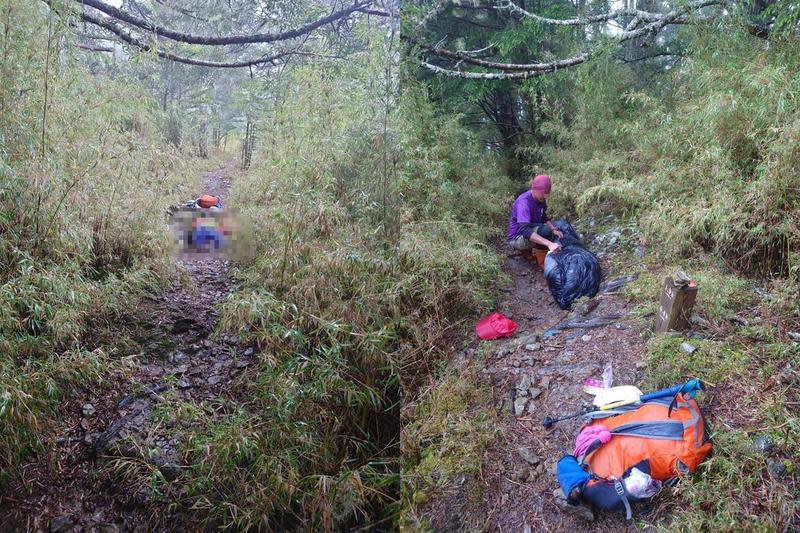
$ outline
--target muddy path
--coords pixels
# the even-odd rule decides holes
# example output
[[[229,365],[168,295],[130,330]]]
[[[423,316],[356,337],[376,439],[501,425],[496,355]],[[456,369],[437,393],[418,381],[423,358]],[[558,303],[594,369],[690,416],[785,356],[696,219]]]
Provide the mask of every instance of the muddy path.
[[[73,389],[64,402],[60,428],[49,450],[21,469],[21,477],[12,481],[0,504],[0,531],[171,531],[188,527],[187,518],[173,503],[182,499],[180,484],[158,484],[158,480],[176,480],[191,466],[184,461],[186,442],[175,414],[188,405],[208,411],[221,408],[226,397],[235,395],[235,380],[246,378],[253,349],[240,344],[235,337],[213,335],[218,321],[218,305],[234,288],[230,261],[221,256],[190,255],[175,259],[173,281],[157,296],[143,301],[128,323],[119,325],[120,336],[133,342],[125,361],[128,369],[114,371],[102,385]],[[224,167],[205,173],[203,193],[220,196],[225,207],[235,170],[231,163]],[[161,489],[166,486],[175,493],[164,494]]]
[[[496,248],[503,258],[504,269],[512,281],[503,288],[496,309],[514,319],[519,326],[513,338],[493,342],[492,353],[482,370],[486,386],[498,400],[496,418],[501,433],[487,453],[479,479],[480,491],[467,487],[434,503],[430,510],[435,531],[497,531],[508,532],[551,531],[622,531],[635,528],[621,517],[588,513],[588,508],[564,510],[554,491],[558,490],[554,464],[564,455],[571,452],[580,423],[577,419],[563,421],[547,431],[542,424],[543,417],[570,414],[589,402],[591,397],[582,391],[583,380],[590,377],[601,378],[605,365],[611,362],[615,384],[637,384],[640,379],[645,342],[625,300],[612,291],[601,294],[570,312],[559,309],[549,292],[543,272],[536,264],[509,250],[498,241]],[[550,329],[568,322],[598,327],[572,327],[545,334]],[[480,493],[480,502],[469,502],[468,493]],[[604,264],[604,279],[614,278],[614,273]]]

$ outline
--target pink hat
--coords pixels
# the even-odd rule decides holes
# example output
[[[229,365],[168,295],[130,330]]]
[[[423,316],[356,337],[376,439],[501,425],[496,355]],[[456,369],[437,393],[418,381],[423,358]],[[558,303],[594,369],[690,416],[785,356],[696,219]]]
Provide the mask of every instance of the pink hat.
[[[552,185],[550,177],[547,175],[537,175],[533,180],[532,185],[532,189],[541,192],[546,193],[550,193]]]

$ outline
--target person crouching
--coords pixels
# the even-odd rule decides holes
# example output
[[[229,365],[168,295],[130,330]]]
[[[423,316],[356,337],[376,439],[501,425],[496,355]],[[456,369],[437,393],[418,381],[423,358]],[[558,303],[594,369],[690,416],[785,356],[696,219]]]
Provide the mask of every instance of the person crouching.
[[[563,237],[563,233],[553,225],[547,216],[547,200],[552,188],[551,178],[546,175],[539,175],[531,180],[531,188],[517,197],[512,206],[507,239],[510,246],[516,250],[530,253],[533,248],[546,249],[552,252],[557,252],[562,248],[555,240]]]

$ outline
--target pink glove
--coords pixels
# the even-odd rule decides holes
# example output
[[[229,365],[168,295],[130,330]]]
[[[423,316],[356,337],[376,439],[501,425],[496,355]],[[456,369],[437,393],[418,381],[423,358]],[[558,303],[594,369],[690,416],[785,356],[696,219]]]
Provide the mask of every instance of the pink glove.
[[[575,450],[573,454],[575,457],[579,457],[584,454],[589,447],[596,441],[599,440],[602,445],[609,442],[611,438],[611,434],[607,427],[602,425],[591,425],[583,428],[576,438]]]

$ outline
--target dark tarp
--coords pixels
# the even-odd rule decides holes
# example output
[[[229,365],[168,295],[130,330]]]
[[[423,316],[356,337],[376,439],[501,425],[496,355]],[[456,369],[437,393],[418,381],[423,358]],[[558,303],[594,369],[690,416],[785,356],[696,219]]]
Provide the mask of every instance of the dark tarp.
[[[573,301],[583,296],[591,297],[597,294],[599,288],[601,275],[598,258],[584,246],[577,234],[570,224],[564,220],[557,220],[553,225],[563,232],[564,237],[555,241],[562,245],[561,251],[554,253],[548,253],[545,260],[544,271],[550,291],[558,305],[563,309],[569,309]]]

